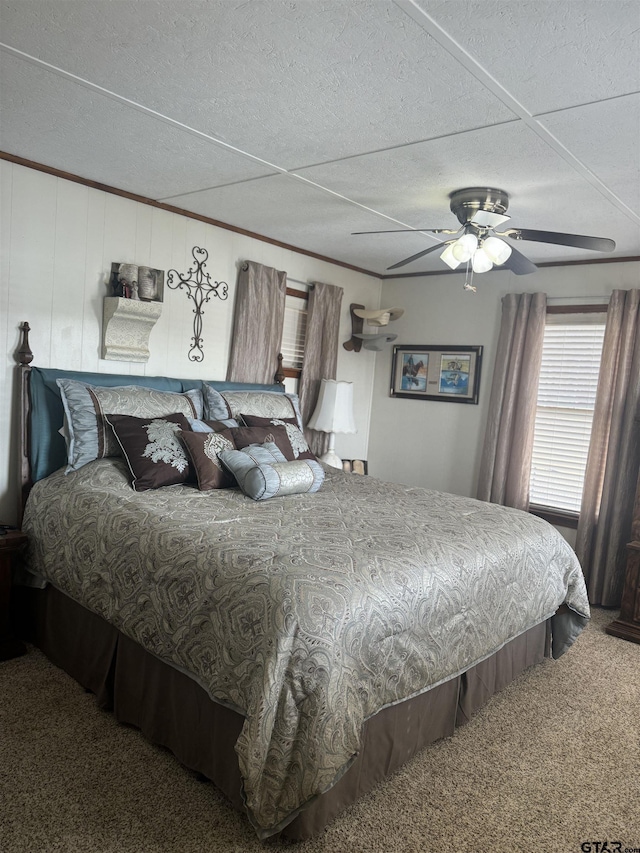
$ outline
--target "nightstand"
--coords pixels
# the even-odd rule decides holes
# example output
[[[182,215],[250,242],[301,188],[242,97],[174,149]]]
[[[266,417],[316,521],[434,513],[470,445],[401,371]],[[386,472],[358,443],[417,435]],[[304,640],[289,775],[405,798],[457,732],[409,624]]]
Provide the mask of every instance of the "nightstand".
[[[627,546],[628,555],[626,569],[626,576],[622,596],[620,615],[617,619],[606,626],[605,631],[610,634],[635,643],[640,643],[640,542],[632,541]]]
[[[11,625],[10,605],[11,589],[11,570],[14,557],[27,542],[27,535],[18,530],[11,530],[4,534],[0,535],[0,661],[7,660],[24,654],[27,650],[23,642],[14,636]]]
[[[630,541],[627,545],[626,573],[622,595],[619,617],[605,628],[607,633],[635,643],[640,643],[640,475],[637,481],[632,520]],[[635,425],[640,432],[640,418],[636,414]]]

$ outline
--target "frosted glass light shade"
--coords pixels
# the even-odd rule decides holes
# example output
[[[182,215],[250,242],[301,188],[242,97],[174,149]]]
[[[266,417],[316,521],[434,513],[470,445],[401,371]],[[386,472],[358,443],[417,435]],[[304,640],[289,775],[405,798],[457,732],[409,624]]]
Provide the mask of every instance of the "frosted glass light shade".
[[[477,249],[478,243],[477,237],[472,233],[462,235],[453,245],[452,250],[453,257],[460,262],[465,262],[469,260]]]
[[[453,244],[449,244],[441,254],[440,257],[450,268],[454,270],[460,265],[461,261],[457,260],[453,255]]]
[[[482,248],[490,260],[496,265],[502,265],[510,256],[512,252],[512,248],[504,241],[494,236],[490,236],[483,241]]]
[[[353,411],[353,383],[349,382],[326,379],[322,379],[317,405],[307,425],[311,429],[331,433],[356,433],[356,429]]]
[[[479,248],[474,252],[472,263],[472,268],[474,273],[483,273],[488,271],[492,268],[493,264],[491,260],[483,248]]]
[[[509,216],[483,210],[479,210],[474,213],[472,220],[474,224],[484,227],[495,228],[499,226],[510,219]]]

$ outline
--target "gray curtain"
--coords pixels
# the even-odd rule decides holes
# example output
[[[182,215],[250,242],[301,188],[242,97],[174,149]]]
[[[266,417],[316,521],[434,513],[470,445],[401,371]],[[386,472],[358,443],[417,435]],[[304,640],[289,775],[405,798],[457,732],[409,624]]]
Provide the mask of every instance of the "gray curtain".
[[[494,368],[489,410],[479,476],[478,499],[527,510],[529,505],[529,485],[537,396],[546,314],[546,294],[542,293],[506,294],[502,301],[502,319]]]
[[[343,296],[343,288],[323,283],[315,283],[309,294],[305,347],[302,372],[299,388],[300,407],[304,425],[306,424],[314,411],[318,398],[322,378],[336,379],[341,304]],[[305,436],[312,451],[317,455],[325,454],[329,444],[329,436],[325,433],[305,429]]]
[[[591,604],[607,606],[620,606],[626,563],[626,543],[630,540],[632,516],[640,459],[640,289],[613,291],[608,307],[605,334],[582,502],[576,540],[576,552],[583,568]]]
[[[239,273],[236,290],[233,332],[227,374],[227,381],[264,383],[273,384],[278,365],[277,358],[281,344],[284,320],[286,289],[286,273],[248,260],[243,265]]]

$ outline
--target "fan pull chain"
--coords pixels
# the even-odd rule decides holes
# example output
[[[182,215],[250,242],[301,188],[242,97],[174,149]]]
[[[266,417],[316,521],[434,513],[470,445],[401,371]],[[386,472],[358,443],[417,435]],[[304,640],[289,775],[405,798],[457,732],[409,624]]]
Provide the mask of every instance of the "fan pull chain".
[[[466,264],[466,270],[465,281],[463,287],[465,291],[477,292],[477,287],[473,283],[473,277],[474,273],[472,265],[469,259]]]

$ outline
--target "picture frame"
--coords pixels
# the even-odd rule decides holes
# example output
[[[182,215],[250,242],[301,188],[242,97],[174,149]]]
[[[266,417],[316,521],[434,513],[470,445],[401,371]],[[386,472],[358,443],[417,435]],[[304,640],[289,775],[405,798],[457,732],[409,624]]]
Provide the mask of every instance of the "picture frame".
[[[483,347],[478,345],[469,346],[441,345],[398,345],[393,348],[390,396],[408,399],[477,404],[479,395]]]

